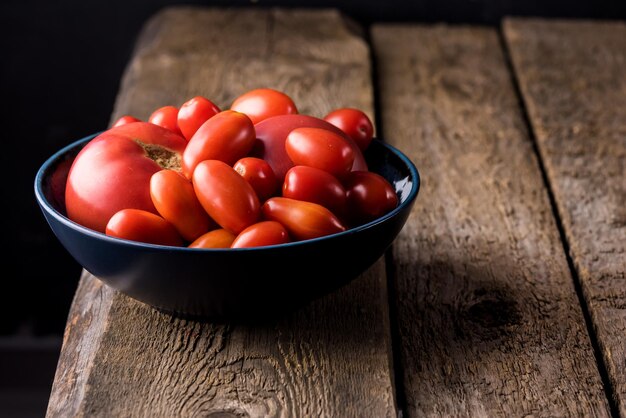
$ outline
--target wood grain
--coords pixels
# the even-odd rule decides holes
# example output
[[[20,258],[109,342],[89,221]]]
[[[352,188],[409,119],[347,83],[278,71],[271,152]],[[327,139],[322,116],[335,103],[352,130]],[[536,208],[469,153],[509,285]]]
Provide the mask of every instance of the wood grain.
[[[396,416],[391,359],[385,268],[382,258],[369,270],[347,286],[274,323],[256,326],[199,322],[170,317],[107,288],[89,273],[84,275],[74,301],[48,410],[48,417],[89,416],[135,416],[166,417],[189,416],[227,417],[368,416]],[[204,95],[226,109],[236,96],[251,88],[265,86],[282,89],[294,98],[301,112],[321,116],[335,107],[351,105],[373,112],[369,51],[363,40],[351,33],[340,15],[333,10],[207,9],[180,7],[162,11],[145,26],[123,80],[112,120],[129,113],[145,119],[155,107],[167,104],[179,105],[194,95]]]
[[[407,416],[609,416],[609,408],[546,191],[496,31],[485,28],[430,26],[375,25],[372,32],[377,67],[384,138],[410,156],[422,173],[423,183],[415,209],[393,248],[400,360]]]
[[[622,415],[626,417],[626,347],[623,342],[626,331],[626,22],[561,21],[530,19],[511,19],[504,22],[503,29],[537,144],[554,197],[572,257],[608,372],[616,405]]]

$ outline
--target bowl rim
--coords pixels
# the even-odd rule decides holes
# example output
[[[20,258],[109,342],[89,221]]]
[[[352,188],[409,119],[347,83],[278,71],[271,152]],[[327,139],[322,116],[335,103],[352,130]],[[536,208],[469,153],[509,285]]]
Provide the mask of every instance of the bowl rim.
[[[369,229],[394,217],[416,199],[421,185],[421,180],[419,172],[416,166],[407,156],[394,146],[376,137],[372,139],[389,150],[402,161],[409,170],[410,176],[414,181],[407,197],[393,210],[378,218],[366,223],[335,234],[304,240],[259,247],[233,248],[194,248],[163,245],[139,242],[110,236],[86,227],[70,219],[55,208],[46,197],[43,188],[44,175],[52,165],[69,152],[87,143],[105,131],[101,131],[82,138],[63,147],[46,159],[37,171],[34,183],[34,192],[39,205],[45,211],[67,227],[92,237],[125,246],[162,251],[189,252],[260,252],[285,248],[290,248],[339,238],[353,234]]]

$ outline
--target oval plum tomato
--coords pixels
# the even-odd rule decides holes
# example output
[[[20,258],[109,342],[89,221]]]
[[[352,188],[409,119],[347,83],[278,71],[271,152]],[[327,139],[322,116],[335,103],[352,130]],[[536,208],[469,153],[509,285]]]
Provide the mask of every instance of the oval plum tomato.
[[[178,126],[177,122],[178,116],[178,108],[171,106],[164,106],[157,109],[149,116],[148,122],[152,123],[170,130],[182,136],[182,133]]]
[[[296,106],[292,99],[284,93],[274,89],[266,88],[261,88],[250,90],[236,98],[231,105],[231,110],[239,111],[248,115],[254,124],[273,116],[292,114],[298,114]]]
[[[182,246],[183,242],[175,227],[166,220],[156,214],[142,210],[136,209],[123,209],[113,215],[107,224],[106,229],[106,234],[115,237],[135,241],[153,244],[175,246]]]
[[[283,197],[311,202],[319,204],[327,208],[342,219],[346,211],[346,192],[343,186],[337,178],[325,171],[317,168],[305,166],[293,166],[287,173],[283,184],[282,193]]]
[[[218,228],[210,231],[202,235],[187,246],[190,248],[229,248],[236,237],[234,233],[222,228]]]
[[[219,160],[204,160],[198,164],[193,173],[193,185],[199,201],[211,218],[223,228],[238,234],[246,227],[256,222],[260,213],[260,204],[257,196],[251,185],[229,165]]]
[[[183,172],[187,177],[191,178],[196,165],[204,160],[219,160],[231,165],[248,154],[255,142],[255,131],[252,122],[245,114],[230,110],[221,112],[207,120],[196,132],[189,141],[183,155]]]
[[[248,248],[282,244],[290,241],[289,234],[283,225],[275,221],[261,221],[246,228],[237,236],[231,245],[231,248]]]
[[[257,140],[249,156],[257,157],[265,160],[270,164],[280,184],[283,181],[286,173],[294,164],[286,153],[285,146],[285,141],[289,133],[296,128],[307,127],[320,128],[327,129],[347,139],[351,144],[355,155],[355,159],[352,170],[368,170],[366,162],[361,152],[356,143],[338,128],[323,119],[307,115],[283,115],[266,119],[255,125],[256,134]]]
[[[112,127],[115,127],[123,125],[129,123],[137,122],[141,121],[141,120],[133,116],[127,115],[125,115],[116,120]]]
[[[69,172],[65,192],[65,199],[67,214],[70,219],[84,226],[100,232],[105,232],[106,225],[113,214],[122,209],[135,208],[157,213],[150,195],[150,178],[156,172],[164,168],[176,168],[180,166],[182,153],[187,143],[184,138],[166,129],[147,122],[136,122],[109,129],[92,140],[81,150],[75,159]]]
[[[219,107],[209,100],[201,96],[196,96],[184,103],[179,109],[177,119],[178,126],[184,137],[189,140],[203,123],[220,112]]]
[[[346,229],[336,216],[326,208],[316,203],[308,202],[282,197],[272,197],[265,202],[262,207],[262,213],[265,219],[279,222],[288,230],[289,234],[293,239],[300,240],[310,239],[324,236],[344,231]]]
[[[341,108],[333,111],[326,115],[324,119],[340,129],[353,139],[362,151],[365,151],[369,146],[373,138],[374,128],[370,118],[361,110],[353,108]]]
[[[337,177],[341,177],[351,170],[355,158],[353,149],[343,137],[325,129],[315,128],[297,128],[290,132],[285,141],[285,149],[290,159],[297,165],[302,165],[319,168]]]
[[[346,191],[347,203],[351,221],[353,224],[361,224],[375,219],[394,209],[398,204],[399,200],[393,186],[383,177],[377,173],[356,171],[350,173],[343,181]]]
[[[178,172],[173,170],[161,170],[152,175],[150,183],[150,192],[153,203],[159,214],[173,225],[184,239],[188,241],[193,241],[212,227],[216,226],[199,202],[195,193],[192,183],[185,176]]]
[[[273,195],[276,191],[278,187],[278,183],[275,175],[270,165],[264,160],[254,157],[244,157],[236,162],[233,167],[243,178],[247,180],[254,189],[260,201],[263,202]]]

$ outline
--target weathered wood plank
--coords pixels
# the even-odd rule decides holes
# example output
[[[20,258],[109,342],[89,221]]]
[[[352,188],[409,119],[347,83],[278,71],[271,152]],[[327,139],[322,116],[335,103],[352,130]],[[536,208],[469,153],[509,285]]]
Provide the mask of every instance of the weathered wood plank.
[[[609,408],[546,191],[496,31],[485,28],[430,26],[374,25],[373,31],[384,139],[407,152],[421,170],[423,181],[419,202],[393,248],[401,371],[408,416],[609,416]]]
[[[615,402],[621,414],[626,417],[626,348],[624,341],[626,328],[626,22],[554,21],[527,19],[511,19],[504,22],[504,33],[531,124],[555,200],[574,264],[608,373]]]
[[[48,411],[48,417],[87,416],[140,416],[163,417],[186,416],[396,416],[390,349],[385,270],[382,259],[351,284],[270,325],[256,326],[194,322],[170,317],[105,287],[95,278],[85,273],[73,304]],[[176,8],[166,10],[152,19],[143,31],[124,78],[112,121],[126,112],[145,119],[155,107],[167,104],[179,105],[197,93],[210,98],[223,107],[228,107],[235,96],[250,88],[266,86],[282,89],[294,98],[301,112],[320,116],[335,107],[349,105],[373,112],[369,51],[363,40],[348,31],[339,13],[331,10],[308,11]]]

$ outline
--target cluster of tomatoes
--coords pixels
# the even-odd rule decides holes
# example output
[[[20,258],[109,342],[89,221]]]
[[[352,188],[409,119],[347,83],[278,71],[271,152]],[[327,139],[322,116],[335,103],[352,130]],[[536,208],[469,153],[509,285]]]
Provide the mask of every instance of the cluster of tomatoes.
[[[340,232],[382,216],[398,205],[398,198],[391,184],[379,174],[369,171],[363,154],[373,139],[373,125],[365,113],[355,108],[339,108],[322,118],[299,114],[294,101],[281,91],[264,88],[249,91],[238,97],[227,110],[222,110],[210,100],[200,96],[192,98],[179,107],[167,106],[156,109],[146,122],[129,115],[122,117],[113,126],[90,141],[77,156],[69,170],[65,191],[65,204],[68,217],[78,223],[111,236],[154,244],[200,248],[257,247],[310,239]]]

